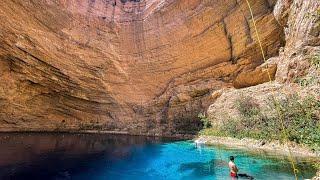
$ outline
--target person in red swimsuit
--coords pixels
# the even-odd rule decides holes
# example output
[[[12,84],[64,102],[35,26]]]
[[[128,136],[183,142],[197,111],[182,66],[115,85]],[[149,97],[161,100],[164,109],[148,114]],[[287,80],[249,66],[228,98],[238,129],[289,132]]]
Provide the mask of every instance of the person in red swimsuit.
[[[254,178],[254,177],[247,174],[238,174],[238,170],[239,171],[237,167],[234,162],[234,156],[230,156],[229,166],[230,170],[230,175],[232,178],[233,179],[237,179],[235,178],[241,177],[247,179],[253,180]]]
[[[230,176],[233,178],[237,178],[238,177],[237,172],[238,174],[238,169],[234,162],[234,156],[230,156],[230,160],[228,164],[230,169]]]

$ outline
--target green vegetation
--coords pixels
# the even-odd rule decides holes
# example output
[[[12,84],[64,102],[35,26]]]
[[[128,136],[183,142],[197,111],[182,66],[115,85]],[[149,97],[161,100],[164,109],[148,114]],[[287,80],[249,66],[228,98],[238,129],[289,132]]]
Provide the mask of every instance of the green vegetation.
[[[306,18],[315,17],[316,19],[320,18],[320,9],[316,10],[317,11],[313,14],[309,12],[305,14],[307,15],[305,16]]]
[[[295,83],[298,83],[301,87],[305,87],[316,84],[320,85],[320,77],[318,76],[310,76],[312,77],[302,78],[304,79],[299,79],[295,80]]]
[[[319,19],[320,15],[320,9],[318,9],[316,13],[316,17],[318,17]]]
[[[316,55],[312,58],[312,65],[316,67],[317,70],[320,66],[320,55],[318,54]]]
[[[312,164],[313,167],[318,170],[317,176],[318,175],[320,178],[320,158],[318,157],[316,158],[310,158],[309,160]]]
[[[220,125],[205,129],[199,133],[204,135],[227,136],[238,138],[242,138],[246,137],[256,139],[261,139],[269,141],[272,140],[283,140],[283,135],[281,125],[276,108],[276,106],[272,98],[269,98],[266,103],[266,107],[263,109],[256,103],[254,99],[244,96],[236,100],[235,104],[238,112],[240,113],[239,119],[234,119],[230,118]],[[301,144],[309,145],[310,147],[319,148],[320,144],[320,101],[313,98],[309,98],[301,99],[297,96],[288,96],[278,100],[284,125],[288,133],[289,140]]]
[[[302,87],[313,87],[313,89],[314,93],[320,95],[320,89],[315,87],[320,86],[320,78],[318,70],[320,66],[320,57],[319,53],[314,56],[314,57],[309,59],[309,62],[311,67],[314,66],[316,71],[309,73],[309,75],[304,77],[305,78],[297,78],[294,82],[298,84]]]
[[[318,160],[314,162],[313,166],[317,169],[320,169],[320,159],[318,159]]]
[[[206,117],[205,113],[199,113],[198,116],[199,117],[201,122],[203,123],[203,127],[206,128],[210,128],[211,127],[211,123],[209,119]]]

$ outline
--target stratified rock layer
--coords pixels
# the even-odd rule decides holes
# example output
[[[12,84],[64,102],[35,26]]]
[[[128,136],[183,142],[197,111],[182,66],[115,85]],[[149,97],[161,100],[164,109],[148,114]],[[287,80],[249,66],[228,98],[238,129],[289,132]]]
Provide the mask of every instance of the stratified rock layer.
[[[1,0],[0,8],[0,131],[17,131],[24,130],[45,131],[54,130],[58,131],[87,130],[91,129],[127,132],[134,134],[154,134],[193,133],[200,125],[196,115],[213,103],[216,97],[211,95],[213,91],[228,87],[247,87],[267,81],[266,74],[260,68],[256,69],[263,61],[254,31],[253,24],[247,5],[244,0],[155,0],[151,1],[89,0],[58,0],[54,1],[20,0]],[[277,55],[282,42],[282,28],[274,18],[273,11],[275,0],[250,0],[262,42],[268,58]],[[246,78],[255,75],[255,71],[259,74],[254,80]],[[271,73],[275,73],[274,67]]]

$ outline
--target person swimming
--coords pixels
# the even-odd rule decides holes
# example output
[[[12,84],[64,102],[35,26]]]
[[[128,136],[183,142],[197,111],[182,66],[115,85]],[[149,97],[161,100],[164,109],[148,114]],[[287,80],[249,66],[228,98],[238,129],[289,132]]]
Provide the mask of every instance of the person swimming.
[[[238,174],[239,170],[235,164],[234,162],[234,158],[235,160],[234,156],[230,156],[229,160],[230,158],[230,160],[228,164],[230,169],[230,175],[232,178],[232,179],[240,177],[244,177],[244,178],[252,180],[254,179],[253,176],[251,176],[247,174]]]

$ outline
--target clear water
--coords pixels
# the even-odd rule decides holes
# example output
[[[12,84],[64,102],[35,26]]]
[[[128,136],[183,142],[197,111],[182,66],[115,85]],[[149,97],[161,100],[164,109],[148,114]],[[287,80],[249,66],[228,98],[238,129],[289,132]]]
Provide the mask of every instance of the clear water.
[[[242,173],[246,173],[251,175],[258,179],[265,180],[269,179],[273,180],[285,180],[294,179],[289,161],[287,157],[282,155],[266,153],[261,151],[246,151],[241,149],[219,146],[214,146],[201,149],[196,149],[191,141],[175,141],[168,139],[145,137],[127,136],[94,135],[66,134],[0,134],[0,179],[21,180],[63,180],[67,179],[80,180],[159,180],[200,179],[198,180],[230,179],[227,163],[230,155],[236,156],[236,163]],[[298,158],[296,159],[300,173],[300,179],[311,178],[315,173],[315,169],[304,159]]]

